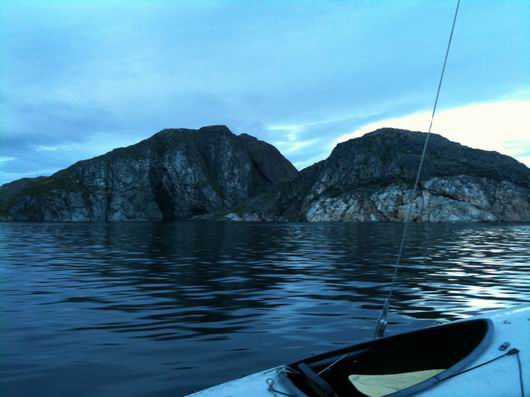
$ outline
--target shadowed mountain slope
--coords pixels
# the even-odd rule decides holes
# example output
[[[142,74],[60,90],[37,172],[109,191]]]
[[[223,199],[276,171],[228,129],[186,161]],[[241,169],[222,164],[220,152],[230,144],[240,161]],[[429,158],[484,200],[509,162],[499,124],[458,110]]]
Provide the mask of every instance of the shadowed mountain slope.
[[[409,199],[424,144],[425,133],[385,128],[337,145],[328,158],[301,171],[298,177],[287,184],[280,185],[262,195],[250,200],[226,218],[235,220],[294,221],[404,221],[408,209]],[[523,164],[510,157],[498,153],[470,148],[451,141],[437,134],[431,134],[419,190],[414,198],[412,220],[419,221],[530,221],[530,170]]]
[[[208,126],[198,130],[182,129],[166,129],[143,141],[129,147],[116,149],[104,155],[77,163],[48,177],[18,180],[0,187],[0,219],[7,220],[40,221],[168,221],[186,219],[222,208],[231,208],[279,183],[288,181],[296,177],[297,172],[293,165],[273,146],[245,134],[235,136],[226,126]]]

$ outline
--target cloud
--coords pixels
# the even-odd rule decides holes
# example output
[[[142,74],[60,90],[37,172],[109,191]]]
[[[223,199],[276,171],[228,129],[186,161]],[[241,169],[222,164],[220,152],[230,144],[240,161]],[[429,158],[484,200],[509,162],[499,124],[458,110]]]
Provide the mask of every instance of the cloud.
[[[226,124],[236,133],[245,132],[275,144],[299,167],[325,157],[338,137],[377,121],[397,118],[426,110],[431,105],[454,7],[453,2],[391,2],[385,1],[323,2],[247,1],[243,2],[151,1],[110,0],[106,2],[3,0],[0,9],[0,155],[17,159],[1,163],[0,183],[26,175],[43,175],[118,146],[129,145],[167,127],[197,128],[209,124]],[[443,106],[454,109],[484,102],[498,101],[506,94],[530,87],[530,2],[491,1],[486,8],[481,2],[464,2],[461,8],[441,98]],[[513,141],[511,154],[520,143]]]

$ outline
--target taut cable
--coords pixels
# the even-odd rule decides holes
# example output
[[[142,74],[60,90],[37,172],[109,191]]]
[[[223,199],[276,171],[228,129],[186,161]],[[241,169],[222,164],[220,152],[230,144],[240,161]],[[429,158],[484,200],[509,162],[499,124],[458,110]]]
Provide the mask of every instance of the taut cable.
[[[396,261],[393,272],[392,281],[382,312],[379,318],[374,332],[373,339],[383,337],[387,323],[387,315],[396,281],[408,228],[411,218],[411,214],[413,209],[413,205],[417,190],[427,148],[432,127],[437,107],[442,84],[447,62],[457,18],[460,4],[460,0],[457,3],[450,34],[439,81],[428,131],[426,135],[420,162],[418,168],[414,185],[409,198],[409,204]]]

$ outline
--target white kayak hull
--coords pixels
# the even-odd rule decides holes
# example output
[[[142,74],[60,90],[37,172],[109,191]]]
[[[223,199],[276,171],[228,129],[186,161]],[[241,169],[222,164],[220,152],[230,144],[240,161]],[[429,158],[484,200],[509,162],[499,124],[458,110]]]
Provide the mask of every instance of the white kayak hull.
[[[388,395],[397,396],[409,395],[434,397],[461,396],[475,397],[496,396],[521,396],[524,387],[524,395],[530,396],[530,306],[525,306],[486,313],[472,318],[475,319],[487,319],[490,325],[487,337],[479,351],[473,357],[469,357],[465,365],[455,369],[451,375],[440,381],[434,377],[420,390],[414,388],[404,389]],[[287,365],[274,368],[244,377],[188,395],[192,397],[282,397],[285,393],[291,396],[304,397],[313,396],[313,394],[302,391],[290,381],[286,375]],[[468,370],[503,355],[513,349],[517,349],[517,354],[510,354],[474,369]],[[472,319],[453,322],[453,324],[470,321]]]

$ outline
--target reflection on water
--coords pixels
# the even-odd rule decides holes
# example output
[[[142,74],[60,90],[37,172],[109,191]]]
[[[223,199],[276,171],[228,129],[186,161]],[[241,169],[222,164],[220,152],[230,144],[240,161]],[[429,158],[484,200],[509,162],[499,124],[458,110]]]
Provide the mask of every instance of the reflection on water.
[[[390,279],[402,225],[181,223],[175,224],[0,224],[0,297],[2,354],[0,360],[0,391],[2,395],[64,395],[177,395],[317,352],[353,343],[371,336]],[[428,325],[434,321],[462,318],[486,309],[500,308],[530,301],[530,225],[412,225],[394,299],[388,333]]]

